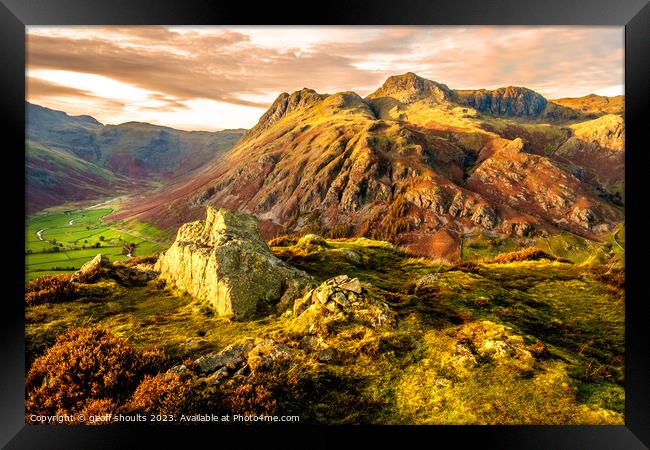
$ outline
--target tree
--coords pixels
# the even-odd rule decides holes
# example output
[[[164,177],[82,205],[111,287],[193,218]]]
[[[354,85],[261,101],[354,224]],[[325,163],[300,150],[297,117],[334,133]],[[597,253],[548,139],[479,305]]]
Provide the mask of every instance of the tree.
[[[101,247],[101,243],[100,242],[96,242],[98,243],[95,243],[94,247],[96,248],[100,248]]]
[[[99,240],[102,241],[106,240],[105,239],[104,236],[99,236]]]

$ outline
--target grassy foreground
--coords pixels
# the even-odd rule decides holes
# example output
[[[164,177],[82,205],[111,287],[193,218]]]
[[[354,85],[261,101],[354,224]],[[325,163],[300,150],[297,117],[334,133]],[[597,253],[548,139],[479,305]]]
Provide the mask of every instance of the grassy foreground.
[[[26,337],[28,366],[54,342],[57,335],[72,327],[104,326],[139,350],[157,346],[167,357],[160,371],[247,338],[271,338],[296,350],[290,367],[268,374],[257,384],[264,389],[264,412],[271,403],[276,414],[299,414],[303,422],[329,423],[424,424],[623,424],[624,403],[624,297],[622,269],[603,265],[579,265],[545,259],[496,264],[486,262],[443,265],[406,255],[388,243],[364,239],[329,240],[320,245],[288,238],[271,241],[275,255],[321,280],[343,273],[360,279],[371,293],[383,296],[398,317],[395,326],[372,329],[350,321],[321,337],[334,353],[326,362],[301,349],[293,317],[280,313],[248,322],[233,322],[216,316],[210,306],[152,281],[142,287],[126,287],[105,279],[88,286],[85,295],[75,300],[26,307]],[[196,386],[205,400],[221,395],[219,389],[202,383]],[[249,409],[255,411],[258,400],[245,398]],[[237,393],[246,396],[246,388]]]

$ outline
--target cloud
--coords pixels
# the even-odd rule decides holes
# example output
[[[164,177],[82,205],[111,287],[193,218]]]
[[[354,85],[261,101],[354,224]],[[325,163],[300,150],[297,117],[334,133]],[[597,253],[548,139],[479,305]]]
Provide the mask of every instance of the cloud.
[[[145,120],[153,111],[162,122],[167,112],[171,127],[180,120],[183,111],[190,117],[199,117],[198,105],[212,105],[211,110],[227,114],[224,105],[232,105],[242,128],[253,126],[259,115],[279,93],[310,87],[320,92],[356,91],[365,96],[376,89],[390,75],[411,71],[454,88],[493,88],[506,85],[522,85],[536,90],[550,98],[583,95],[623,84],[623,29],[619,27],[359,27],[155,27],[28,27],[27,56],[28,73],[74,73],[100,76],[148,93],[145,102],[125,101],[108,93],[99,94],[70,82],[66,93],[63,79],[57,79],[60,86],[30,79],[29,99],[47,104],[54,99],[81,97],[87,102],[95,94],[97,102],[122,101],[134,120]],[[128,111],[112,117],[108,111],[99,111],[105,120],[114,122]],[[219,127],[220,117],[214,117],[215,128]]]

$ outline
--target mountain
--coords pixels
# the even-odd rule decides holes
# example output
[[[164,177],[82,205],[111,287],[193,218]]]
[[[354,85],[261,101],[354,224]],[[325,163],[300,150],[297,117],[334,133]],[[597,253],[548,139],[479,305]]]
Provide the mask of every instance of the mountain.
[[[250,212],[261,218],[261,231],[266,237],[295,232],[318,232],[332,237],[365,236],[388,240],[421,254],[449,257],[463,237],[480,232],[520,236],[544,236],[566,230],[592,239],[611,231],[622,218],[622,211],[604,181],[622,183],[622,179],[604,180],[606,167],[581,165],[581,157],[568,158],[571,138],[590,151],[601,153],[603,140],[586,130],[599,130],[608,123],[585,123],[581,112],[551,102],[527,88],[503,88],[492,91],[455,91],[442,84],[409,73],[388,78],[382,87],[364,99],[352,91],[325,95],[306,88],[291,94],[282,93],[263,116],[230,152],[199,170],[189,179],[178,180],[157,196],[134,198],[132,205],[113,217],[137,217],[170,229],[201,216],[207,204]],[[604,136],[622,145],[622,128],[619,134],[604,131]]]
[[[135,188],[142,187],[127,178],[119,176],[110,171],[78,157],[64,150],[47,148],[31,141],[26,147],[25,175],[26,179],[26,208],[28,214],[62,203],[124,194]]]
[[[166,183],[178,176],[184,176],[227,151],[240,139],[245,130],[225,130],[216,132],[186,131],[144,123],[130,122],[118,125],[104,125],[90,116],[71,116],[63,112],[26,103],[26,157],[28,201],[28,210],[34,211],[71,200],[89,199],[146,186],[151,182]]]

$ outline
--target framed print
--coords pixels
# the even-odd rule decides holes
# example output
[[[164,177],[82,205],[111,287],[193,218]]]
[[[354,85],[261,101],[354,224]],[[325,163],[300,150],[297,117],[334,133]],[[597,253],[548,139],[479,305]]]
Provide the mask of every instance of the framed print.
[[[568,3],[468,2],[437,4],[422,1],[330,4],[315,15],[300,4],[287,8],[202,2],[24,2],[2,1],[3,119],[6,126],[8,247],[23,261],[9,261],[5,303],[2,443],[9,448],[128,448],[135,436],[177,446],[190,437],[268,442],[280,438],[340,440],[343,432],[362,432],[379,440],[432,439],[499,448],[648,448],[648,331],[643,312],[642,161],[648,82],[649,7],[645,1]]]

